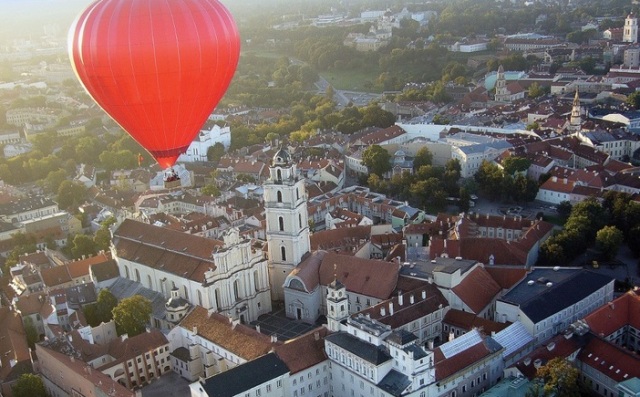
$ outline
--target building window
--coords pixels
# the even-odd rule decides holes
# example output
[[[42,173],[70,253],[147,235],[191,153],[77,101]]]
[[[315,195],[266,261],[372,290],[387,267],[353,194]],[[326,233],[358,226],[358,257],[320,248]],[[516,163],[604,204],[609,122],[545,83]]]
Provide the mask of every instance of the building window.
[[[279,217],[278,220],[279,218],[279,231],[284,231],[284,221],[283,217]]]
[[[140,274],[138,269],[135,269],[135,278],[136,276],[135,281],[139,283],[140,283]]]
[[[283,199],[282,198],[282,193],[281,191],[277,191],[277,201],[278,203],[282,203]]]
[[[284,246],[282,246],[281,249],[281,259],[282,261],[286,261],[286,250]]]
[[[240,298],[240,291],[239,280],[235,280],[234,283],[234,296],[236,301],[238,301]]]

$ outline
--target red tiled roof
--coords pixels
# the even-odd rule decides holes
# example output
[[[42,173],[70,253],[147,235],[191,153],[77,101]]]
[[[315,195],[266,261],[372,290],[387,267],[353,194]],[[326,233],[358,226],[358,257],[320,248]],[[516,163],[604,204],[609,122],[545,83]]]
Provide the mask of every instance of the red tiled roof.
[[[616,382],[621,382],[636,377],[640,377],[640,358],[633,352],[627,350],[594,336],[581,351],[578,356],[578,360]]]
[[[536,360],[540,360],[540,364],[543,365],[548,361],[554,358],[559,357],[567,358],[568,357],[579,350],[580,346],[576,338],[571,338],[567,339],[564,335],[560,334],[548,340],[545,344],[540,346],[528,355],[514,364],[519,371],[530,380],[535,378],[537,371],[536,364]]]
[[[480,313],[483,309],[487,307],[502,290],[498,284],[482,266],[478,266],[467,274],[465,278],[456,286],[453,288],[453,292],[476,314]]]
[[[447,359],[444,355],[439,347],[434,350],[435,372],[436,380],[440,381],[476,363],[491,354],[490,353],[483,341],[474,345]]]
[[[503,289],[509,289],[522,280],[526,277],[527,271],[525,268],[506,267],[496,266],[488,266],[484,268],[491,276],[500,286]]]
[[[445,316],[442,322],[451,326],[469,331],[473,329],[481,330],[486,335],[491,335],[492,332],[498,332],[508,327],[512,323],[500,323],[485,319],[475,315],[475,314],[454,309],[450,309]]]
[[[618,330],[628,325],[640,330],[640,297],[635,292],[631,291],[602,306],[584,318],[590,328],[591,332],[602,337],[606,337]]]
[[[285,363],[291,374],[295,374],[301,371],[327,360],[327,357],[324,348],[324,338],[330,333],[326,327],[320,327],[312,331],[295,339],[287,341],[286,343],[275,348],[276,355]]]

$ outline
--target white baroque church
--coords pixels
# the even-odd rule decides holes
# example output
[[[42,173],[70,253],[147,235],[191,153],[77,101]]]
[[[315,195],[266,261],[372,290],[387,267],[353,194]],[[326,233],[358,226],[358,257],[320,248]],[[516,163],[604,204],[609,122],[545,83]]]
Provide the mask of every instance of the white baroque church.
[[[166,299],[179,297],[187,300],[193,305],[198,305],[244,323],[256,320],[258,316],[271,311],[271,295],[267,262],[263,251],[257,242],[242,236],[237,228],[229,229],[223,237],[223,241],[209,239],[132,220],[127,218],[114,232],[112,246],[112,254],[117,263],[120,276],[140,283],[145,287],[163,294]]]

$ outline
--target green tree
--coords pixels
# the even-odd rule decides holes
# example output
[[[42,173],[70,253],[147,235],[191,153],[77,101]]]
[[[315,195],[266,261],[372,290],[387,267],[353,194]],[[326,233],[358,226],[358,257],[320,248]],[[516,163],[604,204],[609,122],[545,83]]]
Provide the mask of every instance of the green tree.
[[[636,91],[631,94],[627,96],[626,103],[633,107],[635,109],[640,109],[640,91]]]
[[[428,165],[432,165],[433,155],[428,148],[429,147],[424,146],[417,150],[413,163],[414,170],[418,170],[421,166]]]
[[[381,177],[392,168],[391,163],[391,155],[385,149],[378,145],[371,145],[364,150],[362,154],[362,160],[363,164],[367,167],[370,173],[374,173]]]
[[[503,189],[503,172],[496,164],[487,161],[483,161],[479,169],[474,176],[474,178],[485,195],[492,200],[496,200],[502,195]]]
[[[82,258],[80,257],[85,256],[91,256],[96,254],[98,250],[97,245],[93,238],[87,235],[83,234],[78,234],[74,236],[72,243],[71,253],[74,259]]]
[[[72,212],[76,212],[78,207],[85,201],[87,190],[83,184],[73,181],[65,180],[60,185],[57,192],[57,201],[58,205],[61,209],[72,210]]]
[[[578,384],[579,371],[567,360],[561,357],[557,357],[552,359],[542,366],[537,371],[536,378],[540,379],[543,384],[544,396],[567,397],[577,397],[581,396]]]
[[[224,155],[225,151],[224,145],[220,142],[216,142],[213,146],[210,146],[207,150],[207,160],[211,162],[218,163],[223,155]]]
[[[609,260],[614,259],[616,255],[620,246],[624,240],[624,236],[622,232],[617,227],[613,226],[605,226],[597,232],[596,239],[596,245],[601,251],[605,259]]]
[[[28,344],[31,349],[35,349],[35,345],[40,339],[38,332],[35,326],[31,317],[24,317],[24,327]]]
[[[511,156],[504,159],[502,163],[504,174],[509,175],[513,175],[517,172],[521,173],[527,171],[531,165],[531,161],[527,158],[515,156]]]
[[[214,197],[219,197],[221,193],[218,187],[214,185],[208,184],[210,185],[206,185],[201,189],[201,193],[204,195]]]
[[[528,93],[529,97],[534,99],[542,96],[546,94],[547,90],[541,86],[536,82],[533,82],[529,88]]]
[[[28,373],[20,376],[15,384],[12,388],[13,396],[16,397],[48,397],[44,384],[42,380],[38,375]]]
[[[152,310],[151,302],[146,298],[140,295],[134,295],[134,296],[121,300],[119,304],[112,310],[113,318],[116,324],[118,332],[121,335],[126,333],[130,337],[138,335],[145,332],[147,324],[149,323]]]

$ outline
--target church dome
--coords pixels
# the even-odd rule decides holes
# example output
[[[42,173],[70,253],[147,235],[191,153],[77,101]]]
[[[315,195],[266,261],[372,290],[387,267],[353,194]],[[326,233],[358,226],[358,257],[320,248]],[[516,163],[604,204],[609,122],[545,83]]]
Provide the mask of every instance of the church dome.
[[[289,153],[285,149],[281,148],[276,153],[273,158],[273,164],[276,165],[288,165],[291,161],[291,157]]]

